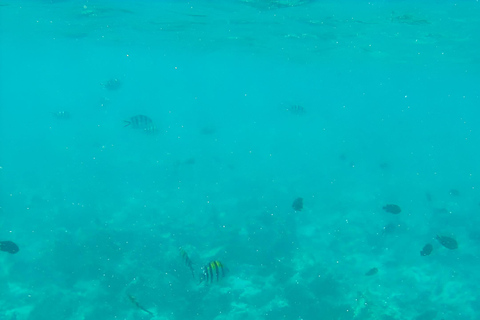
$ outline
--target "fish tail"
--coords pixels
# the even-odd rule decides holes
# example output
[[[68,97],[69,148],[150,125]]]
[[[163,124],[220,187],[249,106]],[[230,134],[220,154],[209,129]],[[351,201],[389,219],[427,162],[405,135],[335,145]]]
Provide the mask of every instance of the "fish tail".
[[[125,123],[127,123],[123,126],[126,127],[128,126],[131,125],[131,121],[124,120]]]
[[[151,315],[154,315],[154,313],[143,307],[139,305],[138,307],[143,311]]]
[[[134,305],[141,310],[151,315],[154,315],[154,313],[150,311],[138,303],[138,302],[134,296],[130,295],[128,295],[129,298]]]

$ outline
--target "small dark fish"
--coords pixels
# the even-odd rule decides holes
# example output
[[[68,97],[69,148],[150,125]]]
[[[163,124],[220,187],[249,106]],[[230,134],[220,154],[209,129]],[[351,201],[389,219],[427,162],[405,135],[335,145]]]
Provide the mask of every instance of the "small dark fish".
[[[70,117],[70,113],[66,111],[60,111],[56,112],[51,112],[52,115],[57,119],[63,119],[61,120],[69,119]]]
[[[215,260],[209,263],[202,268],[202,273],[200,281],[201,284],[203,282],[208,283],[212,283],[215,281],[219,281],[220,279],[225,277],[226,273],[226,269],[220,261]]]
[[[136,307],[145,312],[151,315],[153,315],[155,314],[144,307],[142,306],[137,302],[135,297],[131,295],[128,295],[128,296],[130,300]]]
[[[389,169],[389,164],[387,162],[383,162],[381,163],[380,163],[379,167],[384,170]]]
[[[437,235],[436,238],[440,243],[440,244],[449,249],[453,250],[458,248],[458,244],[456,240],[453,238],[446,236],[441,236]]]
[[[181,164],[188,165],[194,165],[196,162],[195,158],[191,157],[187,159],[182,162],[181,163]]]
[[[122,83],[119,79],[115,78],[113,79],[112,79],[100,84],[106,89],[112,91],[119,89],[121,87]]]
[[[177,160],[174,162],[174,166],[178,168],[178,167],[183,166],[190,166],[195,164],[196,162],[195,158],[192,157],[187,159],[182,161],[183,160]]]
[[[365,276],[370,276],[374,275],[378,273],[378,269],[377,268],[373,268],[371,269],[365,273]]]
[[[393,16],[394,13],[392,13],[392,19],[391,17],[392,22],[401,23],[411,25],[426,25],[430,24],[430,21],[416,17],[410,14],[398,15]]]
[[[204,135],[211,135],[215,133],[216,133],[216,128],[213,126],[204,126],[206,127],[201,128],[200,133]]]
[[[387,212],[394,214],[399,214],[401,212],[401,208],[397,205],[393,204],[388,204],[384,206],[383,209],[384,210]]]
[[[14,243],[10,241],[0,241],[0,251],[9,252],[9,253],[14,254],[18,252],[19,251],[19,247]]]
[[[180,247],[179,249],[180,255],[185,264],[191,271],[193,277],[195,278],[194,268],[193,267],[193,263],[191,259],[189,257],[187,253],[184,249]]]
[[[302,115],[306,113],[305,108],[299,105],[294,105],[287,109],[287,110],[291,112],[293,114],[298,115]]]
[[[453,196],[460,196],[460,192],[456,189],[451,189],[449,192],[450,195]]]
[[[426,244],[420,252],[421,257],[422,256],[426,256],[430,255],[433,250],[433,246],[429,243],[427,244]]]
[[[136,115],[127,120],[124,121],[125,123],[124,127],[130,126],[135,129],[139,129],[149,134],[151,134],[155,133],[155,126],[152,120],[152,119],[147,116],[143,115]]]
[[[295,211],[301,211],[303,208],[303,198],[299,197],[296,199],[295,199],[292,205],[292,209],[293,207]]]

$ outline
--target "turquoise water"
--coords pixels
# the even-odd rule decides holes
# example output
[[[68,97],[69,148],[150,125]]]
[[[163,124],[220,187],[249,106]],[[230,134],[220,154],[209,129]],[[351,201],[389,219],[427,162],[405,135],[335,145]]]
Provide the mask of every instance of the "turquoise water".
[[[476,1],[343,1],[261,0],[215,1],[20,1],[0,1],[0,241],[14,241],[21,250],[17,253],[0,252],[0,320],[181,319],[331,319],[426,320],[479,319],[480,247],[480,57],[480,3]],[[201,281],[202,273],[211,261],[221,261],[226,276]],[[137,115],[146,115],[154,126],[123,127]],[[439,234],[458,241],[458,249],[448,249],[434,238]],[[388,204],[398,204],[402,211],[396,215],[381,209]],[[304,209],[295,212],[291,204],[301,196]],[[419,253],[428,242],[434,247],[430,256]],[[374,267],[378,273],[366,275]]]

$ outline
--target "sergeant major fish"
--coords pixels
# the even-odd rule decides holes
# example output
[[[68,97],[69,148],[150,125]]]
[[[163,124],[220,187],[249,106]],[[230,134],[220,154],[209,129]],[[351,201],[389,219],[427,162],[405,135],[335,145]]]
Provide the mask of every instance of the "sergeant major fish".
[[[220,279],[225,277],[227,271],[223,264],[219,261],[215,260],[216,261],[212,261],[203,267],[202,268],[202,274],[200,279],[200,283],[204,282],[207,283],[212,283],[215,281],[219,281]]]
[[[152,119],[147,116],[143,115],[136,115],[127,120],[124,121],[125,123],[124,127],[130,126],[134,129],[140,129],[149,134],[151,134],[155,133],[155,126],[152,120]]]
[[[184,249],[180,247],[179,249],[180,255],[185,264],[191,271],[193,277],[195,278],[194,268],[193,267],[193,263],[191,259],[189,257],[187,253]]]
[[[300,105],[293,105],[286,109],[292,113],[292,114],[297,115],[302,115],[306,113],[305,108]]]

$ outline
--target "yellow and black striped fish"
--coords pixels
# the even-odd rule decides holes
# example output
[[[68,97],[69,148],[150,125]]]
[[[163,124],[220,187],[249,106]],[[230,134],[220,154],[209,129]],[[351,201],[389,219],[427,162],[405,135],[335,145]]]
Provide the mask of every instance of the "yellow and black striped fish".
[[[187,253],[184,249],[180,247],[179,249],[180,255],[185,264],[191,271],[193,277],[195,278],[194,268],[193,267],[193,263],[191,259],[189,257]]]
[[[147,116],[143,115],[136,115],[127,120],[124,121],[125,123],[124,127],[130,126],[134,129],[139,129],[149,134],[151,134],[155,133],[155,126],[152,120],[152,119]]]
[[[215,281],[219,281],[220,279],[225,277],[227,269],[224,266],[220,261],[214,260],[216,261],[212,261],[206,265],[202,268],[202,275],[200,281],[200,283],[204,282],[208,283],[212,283]]]

